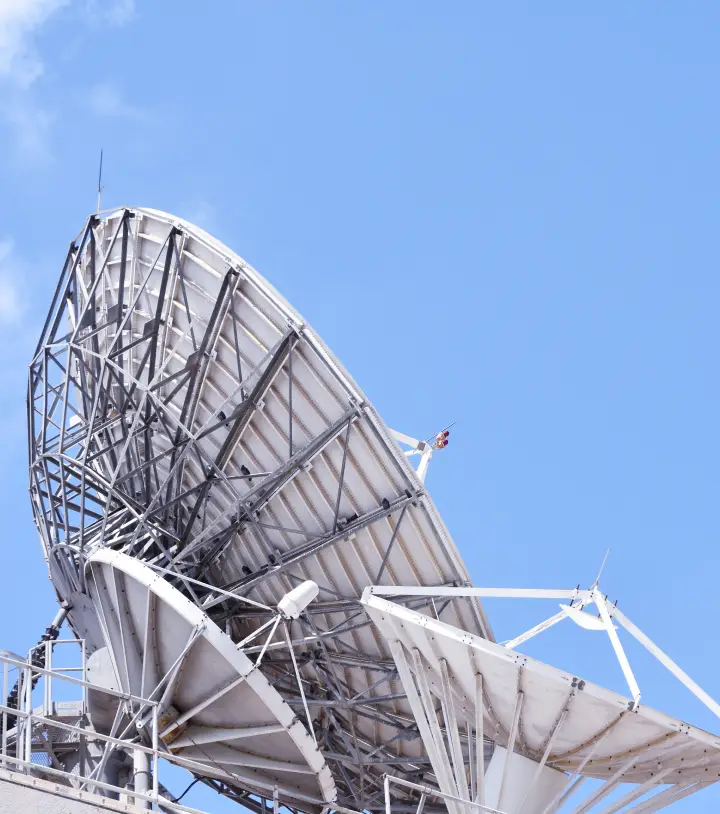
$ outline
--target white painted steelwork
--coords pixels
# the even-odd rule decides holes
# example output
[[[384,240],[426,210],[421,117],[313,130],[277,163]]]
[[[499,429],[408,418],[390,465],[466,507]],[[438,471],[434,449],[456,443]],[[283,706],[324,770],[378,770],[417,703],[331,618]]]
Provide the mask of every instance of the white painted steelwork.
[[[96,607],[115,668],[124,692],[159,702],[160,736],[175,756],[202,764],[205,774],[243,786],[259,795],[271,796],[274,787],[280,788],[284,800],[301,808],[314,798],[320,803],[335,803],[336,791],[332,775],[311,734],[260,671],[261,659],[251,660],[205,613],[164,579],[139,560],[106,548],[97,549],[88,560],[88,592]],[[132,711],[142,722],[145,716],[140,706]]]
[[[48,795],[59,795],[69,801],[77,801],[111,811],[138,811],[157,804],[158,810],[190,814],[205,814],[177,801],[160,781],[160,767],[170,763],[197,771],[205,767],[170,753],[162,742],[153,738],[150,745],[139,744],[136,730],[125,740],[88,727],[86,695],[88,691],[102,697],[111,705],[125,705],[126,712],[141,705],[153,711],[152,720],[156,721],[157,702],[98,686],[72,674],[78,672],[84,676],[84,663],[73,667],[40,667],[31,660],[0,650],[0,671],[2,675],[3,697],[7,698],[10,685],[17,678],[20,683],[20,706],[9,707],[0,703],[3,736],[0,742],[0,779],[25,785]],[[132,764],[136,761],[150,768],[152,782],[148,787],[134,775]],[[40,682],[44,702],[42,706],[33,707],[31,694],[26,688]],[[97,772],[98,760],[107,763],[109,757],[116,760],[116,772]],[[84,648],[84,641],[68,640],[54,644],[71,644]],[[254,799],[248,796],[246,806],[255,811]],[[65,700],[59,701],[52,696],[57,691]],[[341,814],[359,814],[343,809]],[[48,797],[47,808],[55,808]],[[69,694],[79,700],[67,701]]]
[[[353,379],[296,311],[247,262],[202,230],[167,213],[129,207],[91,217],[70,248],[29,372],[29,457],[33,509],[53,582],[61,599],[70,601],[69,622],[91,651],[105,643],[94,606],[88,599],[85,563],[101,547],[125,553],[151,566],[239,643],[272,621],[278,601],[297,585],[311,579],[320,589],[318,598],[288,627],[288,639],[269,644],[261,670],[295,712],[306,718],[336,781],[339,803],[358,809],[382,809],[384,771],[416,779],[429,770],[429,763],[387,646],[370,624],[358,599],[366,584],[441,586],[469,584],[467,571],[423,484],[432,448],[389,430]],[[492,637],[479,602],[440,605],[440,617],[479,636]],[[418,473],[399,444],[407,438],[421,456]],[[418,597],[408,600],[414,607],[427,607],[432,600]],[[239,595],[257,600],[255,605],[236,600]]]
[[[717,704],[623,615],[611,608],[597,586],[588,591],[557,591],[467,588],[467,595],[569,598],[596,604],[605,630],[617,646],[616,652],[634,697],[627,698],[514,651],[515,641],[501,645],[383,597],[414,592],[413,587],[367,588],[362,601],[391,649],[432,761],[440,791],[454,799],[447,803],[450,814],[461,814],[468,809],[457,801],[473,801],[492,806],[507,814],[550,814],[561,809],[580,814],[589,810],[611,814],[618,811],[653,812],[706,787],[720,779],[720,737],[638,703],[640,694],[611,619],[611,614],[714,712]],[[508,750],[488,768],[471,760],[473,742],[481,748],[488,733],[497,746]],[[582,800],[576,794],[586,777],[600,780]],[[459,599],[464,590],[434,589],[439,601],[448,594]],[[575,618],[565,610],[544,624],[544,629],[563,618]],[[620,799],[609,797],[622,787]]]

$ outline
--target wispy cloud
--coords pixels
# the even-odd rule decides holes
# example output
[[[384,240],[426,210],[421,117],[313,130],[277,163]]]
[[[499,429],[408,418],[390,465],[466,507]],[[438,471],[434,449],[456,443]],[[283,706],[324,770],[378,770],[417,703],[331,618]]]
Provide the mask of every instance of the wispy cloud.
[[[126,119],[140,121],[149,119],[149,115],[146,111],[131,104],[126,101],[120,87],[111,82],[98,82],[90,88],[85,97],[86,104],[92,113],[103,118]]]
[[[43,63],[34,46],[34,38],[37,31],[53,13],[69,2],[69,0],[1,0],[0,5],[0,78],[21,87],[28,87],[43,73]]]
[[[108,24],[118,26],[124,25],[135,17],[136,7],[135,0],[86,0],[86,10],[87,18],[96,23],[103,24]]]
[[[10,237],[0,237],[0,349],[0,368],[4,383],[0,391],[0,467],[16,459],[22,446],[23,430],[25,419],[22,394],[27,373],[27,368],[39,329],[38,321],[42,319],[42,313],[36,313],[28,307],[32,294],[28,289],[28,280],[32,281],[36,275],[32,273],[33,267],[18,253],[14,240]]]
[[[51,157],[50,140],[53,116],[39,100],[35,85],[44,72],[45,66],[36,44],[38,33],[60,9],[71,5],[74,0],[0,0],[0,125],[9,135],[12,149],[23,164],[43,166]],[[135,15],[135,0],[76,0],[76,6],[85,10],[83,21],[92,25],[120,26],[130,22]],[[143,119],[146,114],[124,101],[118,89],[109,84],[98,84],[90,90],[89,105],[98,116]]]
[[[49,140],[49,134],[52,117],[25,94],[13,93],[8,93],[2,101],[0,108],[0,117],[13,132],[15,156],[25,165],[44,165],[50,160],[51,154]]]
[[[43,164],[48,158],[50,153],[47,138],[50,121],[50,115],[38,105],[31,91],[31,87],[43,73],[44,65],[35,45],[35,38],[38,31],[56,11],[68,4],[69,0],[0,0],[0,120],[9,131],[16,155],[24,163]]]
[[[0,326],[9,326],[18,322],[24,308],[20,294],[18,282],[21,277],[16,263],[14,241],[10,238],[2,238],[0,242]]]

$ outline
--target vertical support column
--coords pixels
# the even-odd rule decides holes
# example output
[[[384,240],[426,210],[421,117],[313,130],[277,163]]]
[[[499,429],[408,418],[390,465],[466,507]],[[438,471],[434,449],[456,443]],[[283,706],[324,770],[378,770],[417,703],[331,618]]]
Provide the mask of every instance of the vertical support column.
[[[6,766],[7,746],[7,713],[3,711],[2,714],[2,736],[0,756],[1,765]],[[6,660],[3,665],[3,705],[7,705],[9,677],[9,666]]]
[[[48,717],[52,712],[52,679],[50,675],[44,675],[44,693],[43,716]],[[48,640],[44,643],[45,653],[45,667],[48,671],[52,671],[52,642]]]
[[[152,737],[153,759],[152,777],[153,783],[152,793],[156,801],[159,797],[159,770],[158,751],[159,747],[158,738],[158,705],[153,705],[152,728]]]
[[[87,751],[87,739],[85,734],[79,734],[79,752],[78,756],[79,762],[79,777],[85,777],[88,770]],[[78,723],[79,728],[84,731],[88,722],[84,715]]]
[[[149,780],[149,759],[146,752],[135,749],[132,754],[133,764],[133,783],[134,791],[144,794],[148,793],[150,785]],[[134,801],[135,806],[142,809],[149,809],[150,805],[149,801],[143,799],[135,798]]]
[[[32,745],[32,668],[29,666],[25,668],[25,674],[24,689],[25,693],[24,704],[27,715],[25,719],[25,737],[24,760],[31,763]]]
[[[477,789],[475,801],[483,806],[485,802],[485,780],[484,776],[485,772],[484,757],[484,713],[483,690],[483,677],[481,673],[476,673],[475,712],[475,749],[476,771],[476,783]]]

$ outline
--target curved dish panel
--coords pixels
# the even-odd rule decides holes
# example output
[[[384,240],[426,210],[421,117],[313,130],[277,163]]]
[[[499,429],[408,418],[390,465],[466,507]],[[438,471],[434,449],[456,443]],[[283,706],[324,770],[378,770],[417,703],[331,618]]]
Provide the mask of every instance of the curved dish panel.
[[[159,702],[159,735],[176,757],[186,759],[191,770],[238,784],[268,798],[277,784],[285,799],[306,808],[314,800],[319,808],[335,801],[336,793],[332,775],[310,734],[256,665],[193,603],[143,563],[122,553],[100,548],[90,557],[87,567],[87,587],[99,618],[118,681],[125,692]]]
[[[367,398],[308,325],[260,275],[232,251],[196,227],[164,213],[145,209],[121,209],[90,220],[69,250],[55,297],[29,372],[29,450],[33,509],[53,581],[60,597],[72,600],[71,624],[92,646],[101,644],[96,619],[88,605],[83,563],[98,548],[110,548],[167,570],[168,580],[237,642],[268,620],[265,610],[249,610],[214,588],[249,596],[271,607],[296,584],[311,579],[320,586],[320,597],[292,625],[293,649],[306,683],[313,729],[337,782],[340,803],[357,808],[382,808],[381,776],[387,769],[418,778],[429,768],[389,652],[358,601],[365,586],[374,584],[469,585],[469,574],[421,481]],[[301,706],[284,643],[272,643],[262,669],[291,707]],[[448,603],[435,609],[443,620],[483,636],[491,636],[480,604]],[[427,607],[428,599],[412,599],[413,607]]]
[[[594,785],[589,798],[572,810],[578,813],[592,808],[623,783],[622,807],[617,801],[602,812],[615,812],[651,791],[659,794],[632,811],[655,811],[654,805],[693,787],[699,789],[720,777],[720,740],[717,736],[573,675],[372,593],[371,588],[363,598],[371,618],[389,645],[407,686],[428,686],[428,692],[443,698],[443,683],[447,677],[459,726],[476,726],[477,730],[491,734],[495,751],[511,749],[530,767],[523,780],[535,784],[542,770],[551,781],[544,800],[536,784],[524,797],[521,782],[523,771],[513,777],[505,803],[514,798],[514,803],[504,807],[502,797],[485,802],[502,810],[536,812],[564,810],[565,796],[576,780],[591,777],[605,782],[602,786]],[[493,771],[491,762],[485,782]]]

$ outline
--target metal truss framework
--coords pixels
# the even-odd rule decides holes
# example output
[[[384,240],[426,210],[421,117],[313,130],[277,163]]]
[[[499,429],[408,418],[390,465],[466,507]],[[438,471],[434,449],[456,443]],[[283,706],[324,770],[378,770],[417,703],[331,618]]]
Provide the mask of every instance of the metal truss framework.
[[[87,558],[97,546],[108,546],[145,561],[240,641],[268,622],[272,600],[309,577],[319,583],[320,599],[288,626],[286,639],[268,643],[263,670],[287,702],[309,712],[311,729],[335,776],[342,804],[373,811],[384,808],[382,775],[390,768],[410,782],[427,782],[431,769],[390,654],[383,650],[358,598],[364,585],[390,580],[409,562],[419,584],[464,585],[468,577],[456,554],[436,555],[452,547],[422,484],[430,454],[425,454],[417,477],[376,414],[305,324],[288,309],[284,324],[272,322],[256,303],[272,299],[249,266],[231,256],[219,274],[207,244],[181,221],[155,218],[150,236],[148,210],[124,209],[105,218],[93,215],[70,248],[29,370],[28,417],[31,498],[50,573],[59,595],[74,605],[69,621],[81,634],[93,621],[80,615]],[[333,383],[345,403],[320,427],[298,418],[297,404],[311,402],[307,383],[311,375]],[[360,447],[370,449],[395,490],[364,501],[357,500]],[[455,619],[453,602],[407,597],[409,608],[433,607],[438,616]],[[464,625],[491,637],[478,603],[463,613]],[[261,467],[259,449],[271,435],[282,440],[284,454],[272,450],[273,465]],[[214,272],[212,292],[186,271],[191,266]],[[414,555],[412,535],[424,535],[434,549]],[[334,474],[331,488],[316,474],[323,466]],[[372,556],[355,552],[359,540],[372,549]],[[426,561],[434,570],[429,578],[420,573]],[[237,599],[258,596],[256,608]],[[167,226],[158,237],[157,223]]]
[[[201,765],[173,753],[161,739],[158,718],[159,698],[144,698],[98,686],[88,681],[83,641],[73,639],[42,643],[47,666],[36,665],[31,655],[26,659],[7,651],[0,651],[0,671],[4,701],[14,680],[20,685],[20,705],[14,708],[0,702],[0,769],[14,773],[3,778],[17,782],[25,775],[29,785],[44,791],[41,778],[49,779],[48,792],[122,811],[128,809],[123,799],[138,809],[149,810],[155,806],[160,810],[188,814],[205,814],[197,809],[181,804],[161,782],[161,768],[165,762],[185,768],[218,793],[259,814],[300,814],[300,810],[287,800],[279,788],[268,787],[263,794],[252,794],[222,780],[204,776]],[[118,705],[118,713],[110,733],[97,732],[88,726],[88,690]],[[101,774],[111,755],[133,756],[135,766],[146,764],[149,770],[120,783],[111,783]],[[52,663],[53,652],[60,644],[84,651],[80,663],[56,668]],[[128,723],[144,715],[148,722],[146,740]],[[40,681],[41,705],[34,703],[32,690]],[[342,814],[360,814],[340,806],[336,810]],[[62,704],[55,701],[55,693],[63,694]],[[308,805],[320,806],[320,801],[309,801]],[[78,700],[68,702],[68,696],[75,696]],[[70,758],[70,767],[64,764]]]
[[[387,776],[385,783],[388,814],[392,811],[391,784],[420,794],[415,814],[422,814],[429,799],[443,799],[450,814],[485,811],[497,814],[554,814],[559,811],[583,812],[652,814],[716,783],[720,773],[720,746],[716,736],[640,706],[640,690],[613,622],[613,618],[714,714],[720,718],[720,706],[618,608],[610,604],[596,582],[589,590],[559,590],[456,587],[442,588],[414,588],[410,586],[375,586],[367,589],[362,600],[381,615],[391,649],[433,767],[437,786],[428,787]],[[556,752],[559,734],[567,732],[569,716],[587,682],[577,679],[539,747],[530,748],[523,734],[523,726],[538,726],[525,717],[523,672],[530,670],[529,659],[512,653],[516,647],[568,618],[584,629],[607,633],[633,699],[608,725],[601,726],[595,735],[568,752]],[[502,645],[486,643],[394,601],[396,595],[441,599],[478,597],[570,600],[558,613]],[[501,722],[491,700],[492,693],[480,668],[475,668],[473,698],[468,698],[456,669],[467,665],[449,663],[445,656],[460,644],[490,651],[506,650],[505,660],[520,664],[510,719]],[[613,735],[631,726],[638,712],[669,727],[669,733],[655,740],[627,750],[615,759],[600,757]],[[495,777],[495,808],[487,805],[486,784],[487,760],[482,759],[488,723],[503,746],[502,775]],[[514,752],[530,757],[535,768],[517,803],[508,805],[510,787],[519,782],[512,772]],[[566,777],[557,793],[538,808],[535,797],[546,766],[566,772]],[[420,628],[431,643],[446,640],[452,644],[445,650],[436,644],[424,649],[414,645],[420,640],[414,634],[394,634],[390,618],[396,618],[404,629]],[[592,776],[595,785],[577,798],[580,786]],[[598,616],[588,614],[583,607],[595,605]],[[607,693],[598,687],[598,699]]]

